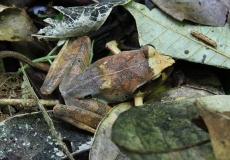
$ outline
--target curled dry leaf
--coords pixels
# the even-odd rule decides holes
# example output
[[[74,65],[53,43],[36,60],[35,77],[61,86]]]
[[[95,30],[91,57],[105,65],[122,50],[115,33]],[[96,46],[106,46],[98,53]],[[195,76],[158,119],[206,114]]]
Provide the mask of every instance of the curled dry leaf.
[[[199,112],[204,120],[209,132],[211,139],[212,145],[216,159],[229,159],[230,155],[230,134],[229,136],[230,130],[230,108],[229,110],[230,103],[229,99],[230,97],[227,95],[224,95],[220,96],[212,96],[198,99],[196,102],[196,107]]]
[[[96,159],[100,160],[101,159],[119,160],[119,155],[123,157],[123,159],[121,160],[125,160],[128,158],[124,158],[124,155],[121,155],[121,153],[119,149],[111,140],[111,134],[112,126],[117,118],[120,114],[121,113],[127,110],[131,107],[133,107],[128,103],[123,103],[113,107],[113,108],[108,114],[101,122],[97,129],[97,132],[96,132],[94,141],[90,151],[90,160],[94,160]]]
[[[0,40],[9,41],[33,41],[33,37],[31,37],[31,34],[38,32],[37,31],[36,27],[33,24],[31,20],[27,15],[25,11],[25,10],[17,8],[12,7],[8,7],[1,5],[0,6],[0,15],[1,19],[0,24]]]

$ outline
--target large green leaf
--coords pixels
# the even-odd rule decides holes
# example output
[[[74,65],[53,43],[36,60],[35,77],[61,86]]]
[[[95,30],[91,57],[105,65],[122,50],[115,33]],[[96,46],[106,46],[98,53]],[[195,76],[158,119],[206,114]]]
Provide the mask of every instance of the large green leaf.
[[[180,22],[170,17],[157,8],[155,8],[151,11],[146,7],[144,5],[133,2],[131,2],[125,6],[128,11],[133,15],[136,21],[139,37],[139,41],[141,45],[150,44],[154,45],[158,51],[162,53],[178,59],[186,60],[198,63],[202,63],[206,64],[220,67],[225,68],[230,68],[230,48],[228,42],[230,38],[230,33],[228,24],[224,27],[218,27],[202,26],[185,22]],[[193,30],[203,34],[212,39],[217,43],[217,47],[214,48],[198,40],[194,37],[192,37],[190,33]]]
[[[163,103],[162,102],[149,105],[144,105],[140,107],[133,107],[126,111],[121,113],[113,125],[112,130],[112,139],[117,145],[123,153],[125,153],[130,159],[135,160],[163,160],[167,159],[188,160],[198,159],[209,160],[214,158],[210,143],[206,141],[209,137],[208,133],[204,131],[193,123],[193,121],[200,121],[197,119],[198,115],[194,106],[194,100],[196,100],[192,98],[187,100],[167,102]]]

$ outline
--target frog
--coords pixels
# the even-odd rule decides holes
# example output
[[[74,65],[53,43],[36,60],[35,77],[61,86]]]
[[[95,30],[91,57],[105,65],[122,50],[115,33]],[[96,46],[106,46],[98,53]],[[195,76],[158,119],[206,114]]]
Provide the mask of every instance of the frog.
[[[65,105],[61,104],[56,104],[53,109],[54,115],[59,118],[70,123],[79,128],[90,132],[95,133],[96,128],[101,121],[112,108],[107,104],[115,103],[119,103],[133,97],[135,90],[156,77],[165,69],[172,65],[175,61],[171,57],[158,53],[154,47],[150,45],[143,45],[140,49],[127,51],[122,51],[115,55],[107,56],[98,60],[91,64],[89,63],[90,59],[90,53],[92,49],[90,37],[82,36],[73,41],[70,45],[63,47],[59,53],[52,64],[40,90],[44,94],[51,94],[58,86],[61,94],[65,102]]]

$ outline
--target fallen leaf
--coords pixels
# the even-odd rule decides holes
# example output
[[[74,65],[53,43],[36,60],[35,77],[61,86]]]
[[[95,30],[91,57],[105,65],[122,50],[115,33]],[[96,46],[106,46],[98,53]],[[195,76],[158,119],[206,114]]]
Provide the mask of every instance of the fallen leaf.
[[[3,4],[7,6],[15,6],[21,8],[26,7],[27,5],[27,7],[32,5],[37,2],[35,1],[37,0],[25,0],[21,1],[21,0],[20,1],[16,0],[2,0],[1,3],[2,4]]]
[[[208,133],[204,131],[191,122],[192,119],[197,119],[198,115],[193,105],[194,99],[189,99],[178,102],[156,103],[149,105],[144,105],[140,107],[134,107],[120,114],[120,115],[115,122],[112,129],[112,139],[119,147],[122,152],[126,154],[129,158],[134,159],[142,160],[151,159],[205,159],[209,160],[214,158],[210,143],[207,143],[209,138]]]
[[[225,93],[223,89],[222,85],[218,77],[213,73],[211,71],[204,68],[201,68],[201,65],[194,64],[190,64],[186,65],[183,64],[183,67],[178,67],[181,69],[175,68],[175,69],[170,77],[160,86],[151,92],[151,93],[147,98],[147,102],[144,103],[152,104],[153,102],[157,102],[176,101],[185,99],[190,98],[197,98],[206,96],[217,95],[224,95]]]
[[[112,10],[113,7],[119,5],[123,5],[129,2],[131,0],[111,0],[107,1],[104,1],[86,6],[81,6],[65,8],[61,6],[54,6],[54,8],[63,14],[63,20],[57,20],[49,18],[45,19],[44,21],[51,25],[49,26],[48,26],[42,29],[35,35],[33,36],[37,36],[40,38],[64,38],[81,36],[90,31],[94,31],[100,28],[107,18]]]
[[[225,68],[230,68],[230,53],[229,40],[230,38],[229,25],[227,24],[223,27],[200,26],[185,22],[180,22],[170,17],[157,8],[155,8],[151,11],[146,7],[144,5],[133,2],[125,5],[126,9],[133,15],[136,21],[139,37],[139,41],[140,45],[151,44],[156,48],[158,52],[168,55],[177,59],[181,59],[186,60],[193,62],[206,64],[220,67]],[[214,48],[195,38],[191,36],[190,32],[194,30],[210,38],[216,42],[217,46],[218,47]]]
[[[228,10],[227,6],[218,0],[192,0],[188,1],[174,0],[152,0],[157,6],[170,15],[176,19],[181,21],[184,20],[190,20],[197,23],[206,25],[217,26],[224,26],[224,25],[226,21],[226,17],[228,13],[229,8]]]
[[[225,4],[228,8],[230,11],[230,1],[228,0],[220,0],[221,2]]]
[[[154,92],[148,97],[148,101],[145,103],[151,104],[149,103],[158,102],[165,101],[163,102],[174,101],[178,101],[189,98],[197,98],[205,96],[209,96],[213,95],[213,94],[205,90],[193,88],[186,86],[182,86],[180,87],[172,88],[159,93],[154,93]]]
[[[94,141],[90,151],[90,159],[93,160],[97,159],[100,160],[104,159],[115,160],[119,160],[118,157],[120,156],[124,158],[121,160],[125,160],[125,156],[123,155],[122,154],[119,149],[111,140],[111,132],[112,126],[116,119],[120,114],[121,113],[127,110],[131,107],[133,107],[128,103],[122,103],[124,104],[120,104],[114,107],[113,108],[108,114],[101,122],[97,129],[97,131],[95,135]]]
[[[229,99],[230,99],[229,95],[224,95],[220,96],[215,96],[203,98],[196,101],[196,105],[197,109],[201,115],[204,120],[209,132],[211,139],[212,146],[213,148],[216,159],[223,159],[221,160],[229,159],[230,155],[230,134],[229,136],[230,130],[230,103]]]
[[[47,124],[44,119],[41,113],[31,113],[29,114],[19,115],[8,119],[0,123],[0,133],[1,131],[0,140],[0,159],[49,159],[52,157],[55,159],[60,159],[66,156],[63,153],[57,145],[57,141],[52,137],[49,129]],[[71,151],[71,152],[78,153],[88,150],[91,146],[92,142],[92,136],[87,133],[77,129],[73,129],[73,126],[65,122],[61,121],[54,117],[52,113],[50,113],[51,118],[54,120],[55,126],[58,132],[60,132],[63,137],[66,137],[62,140],[68,143]]]
[[[12,7],[8,7],[1,5],[0,6],[0,15],[1,19],[0,24],[0,40],[3,41],[32,41],[35,39],[34,38],[30,36],[38,31],[37,30],[32,21],[28,16],[25,10],[17,8]]]

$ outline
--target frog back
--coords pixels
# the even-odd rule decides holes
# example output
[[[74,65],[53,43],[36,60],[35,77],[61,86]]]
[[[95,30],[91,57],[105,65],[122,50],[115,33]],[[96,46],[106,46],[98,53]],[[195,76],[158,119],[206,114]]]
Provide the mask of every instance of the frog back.
[[[60,88],[61,92],[65,98],[65,96],[70,96],[77,99],[81,99],[87,96],[91,96],[102,100],[109,103],[119,102],[129,98],[133,96],[133,92],[139,87],[147,82],[153,78],[154,76],[153,70],[149,67],[148,60],[143,53],[138,50],[133,51],[125,51],[120,53],[116,55],[106,57],[101,59],[97,61],[91,65],[83,72],[75,77],[69,82],[61,83]],[[74,83],[74,85],[68,85],[68,83]]]

